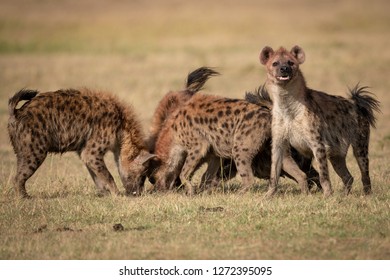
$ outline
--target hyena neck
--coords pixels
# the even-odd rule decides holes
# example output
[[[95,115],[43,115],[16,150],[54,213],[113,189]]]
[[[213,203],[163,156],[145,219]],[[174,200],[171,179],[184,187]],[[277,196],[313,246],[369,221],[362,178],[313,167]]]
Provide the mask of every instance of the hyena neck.
[[[134,160],[134,158],[138,156],[142,150],[147,150],[146,141],[138,123],[139,122],[132,122],[132,123],[124,126],[117,135],[118,139],[118,147],[117,151],[121,161],[124,162],[128,162]]]
[[[274,110],[281,111],[285,114],[298,114],[305,105],[305,99],[306,85],[305,81],[301,72],[299,71],[295,77],[288,84],[284,85],[277,84],[269,79],[266,84],[268,92],[272,95],[273,99],[273,106]]]
[[[173,128],[171,128],[172,122],[173,121],[170,121],[164,125],[161,130],[157,138],[155,146],[155,153],[162,162],[166,162],[168,160],[169,156],[173,143],[174,139],[173,134]]]

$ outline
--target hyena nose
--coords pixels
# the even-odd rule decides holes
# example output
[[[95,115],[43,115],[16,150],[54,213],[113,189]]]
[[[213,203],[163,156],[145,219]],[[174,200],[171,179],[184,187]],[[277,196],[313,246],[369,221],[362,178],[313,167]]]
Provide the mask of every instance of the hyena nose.
[[[282,74],[287,74],[291,73],[291,68],[287,66],[281,66],[280,71]]]

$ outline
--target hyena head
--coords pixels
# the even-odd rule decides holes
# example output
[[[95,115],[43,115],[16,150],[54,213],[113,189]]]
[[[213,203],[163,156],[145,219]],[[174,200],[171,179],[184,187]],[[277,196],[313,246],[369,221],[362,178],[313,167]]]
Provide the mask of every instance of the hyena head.
[[[294,46],[289,53],[285,48],[281,47],[275,52],[271,47],[267,46],[263,48],[260,54],[260,62],[266,66],[267,70],[268,80],[272,81],[275,84],[282,86],[286,85],[296,77],[299,72],[299,64],[302,64],[305,60],[305,52],[298,46]]]
[[[145,180],[151,171],[151,164],[153,160],[156,156],[153,154],[151,154],[145,150],[142,150],[134,160],[129,160],[122,162],[121,171],[121,178],[127,195],[133,195],[137,196],[142,193]]]
[[[160,158],[156,158],[151,161],[150,166],[150,170],[148,177],[150,183],[154,185],[154,191],[164,191],[171,190],[175,188],[175,186],[180,186],[181,184],[177,184],[178,177],[180,173],[180,169],[181,165],[176,169],[169,171],[167,164],[163,162]]]
[[[173,170],[168,170],[167,166],[160,162],[160,166],[156,169],[154,174],[153,175],[150,180],[154,183],[155,190],[160,191],[174,190],[176,183],[176,181],[180,173],[180,168]]]

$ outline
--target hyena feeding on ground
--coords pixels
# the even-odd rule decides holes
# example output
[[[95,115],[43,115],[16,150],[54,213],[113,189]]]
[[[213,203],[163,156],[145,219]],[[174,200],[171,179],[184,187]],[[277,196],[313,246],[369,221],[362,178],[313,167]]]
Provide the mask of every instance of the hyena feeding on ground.
[[[147,141],[148,148],[150,153],[155,153],[155,148],[156,142],[165,123],[173,113],[186,103],[194,94],[203,89],[203,86],[210,77],[219,75],[219,73],[208,67],[201,67],[188,74],[185,89],[178,91],[170,91],[160,100],[153,115],[149,135]],[[153,175],[154,171],[161,162],[159,161],[152,161],[155,163],[151,165],[149,177],[150,182],[155,183],[155,179]],[[179,187],[181,184],[179,177],[175,178],[175,185]]]
[[[69,89],[43,93],[32,90],[22,90],[15,94],[9,101],[9,114],[8,131],[17,159],[17,169],[14,181],[17,192],[23,197],[28,197],[25,186],[26,181],[32,176],[45,159],[48,153],[62,153],[75,150],[85,164],[98,190],[102,194],[108,191],[117,195],[119,191],[105,164],[104,157],[107,151],[113,151],[121,179],[127,194],[139,194],[143,186],[149,161],[153,156],[148,152],[140,125],[132,109],[126,106],[113,96],[107,93],[94,92],[87,89],[76,90]],[[15,109],[20,101],[27,101],[19,109]]]
[[[178,175],[188,194],[194,194],[195,187],[190,180],[194,172],[207,155],[211,155],[208,158],[208,174],[216,174],[220,162],[218,157],[225,158],[232,158],[242,179],[243,190],[250,188],[254,182],[253,174],[251,166],[254,157],[270,136],[270,129],[263,129],[271,122],[270,115],[266,113],[269,109],[242,100],[225,98],[197,93],[171,116],[162,129],[156,144],[156,154],[161,163],[155,175],[157,189],[171,189]],[[211,167],[216,170],[209,170]]]
[[[294,46],[290,52],[281,47],[276,51],[269,47],[263,48],[260,55],[260,62],[266,66],[267,73],[266,88],[273,98],[272,123],[272,163],[270,183],[268,193],[269,197],[275,193],[281,169],[283,158],[289,155],[290,146],[294,147],[298,152],[307,157],[314,157],[318,164],[320,181],[326,197],[333,193],[329,177],[327,159],[329,159],[335,171],[342,180],[346,195],[350,192],[353,182],[353,178],[346,166],[346,157],[349,146],[351,145],[360,170],[365,195],[371,193],[371,183],[369,173],[369,163],[368,154],[370,131],[370,126],[375,127],[375,120],[374,111],[379,111],[379,102],[368,94],[367,87],[357,86],[350,91],[350,98],[344,98],[313,90],[308,88],[299,66],[305,59],[305,54],[299,46]],[[307,192],[307,185],[302,185],[301,189]]]

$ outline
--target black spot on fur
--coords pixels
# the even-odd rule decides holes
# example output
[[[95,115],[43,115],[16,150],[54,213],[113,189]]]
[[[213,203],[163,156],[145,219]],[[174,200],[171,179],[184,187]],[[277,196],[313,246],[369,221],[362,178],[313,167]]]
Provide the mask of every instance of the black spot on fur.
[[[249,113],[245,115],[244,120],[251,120],[249,119],[253,118],[254,114],[253,110],[252,112],[249,112]]]

